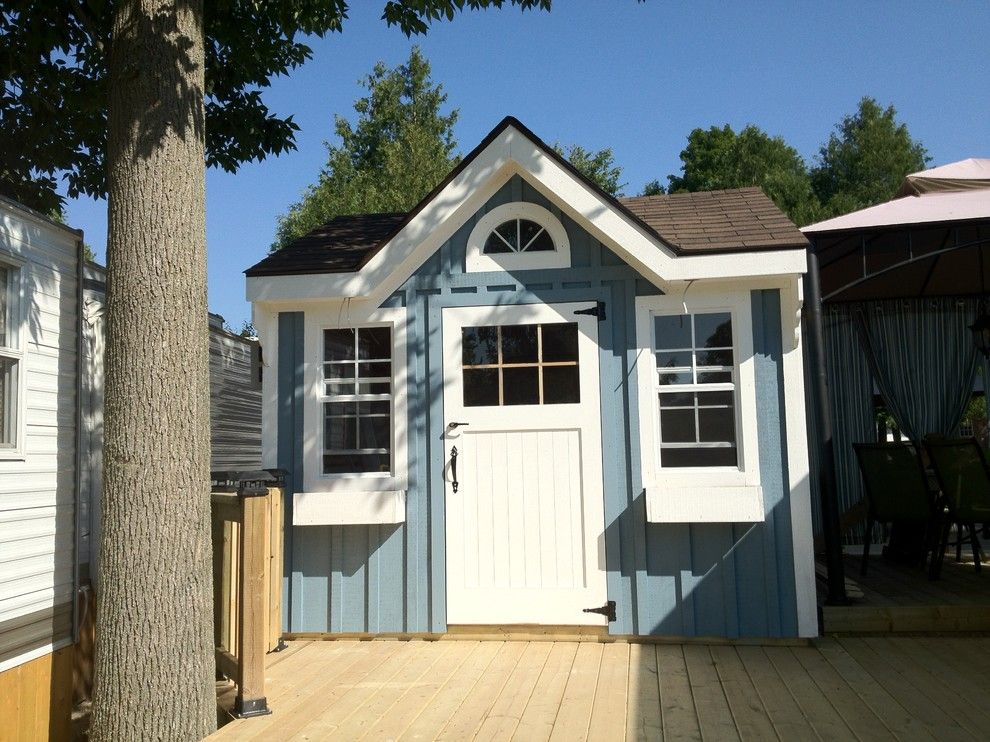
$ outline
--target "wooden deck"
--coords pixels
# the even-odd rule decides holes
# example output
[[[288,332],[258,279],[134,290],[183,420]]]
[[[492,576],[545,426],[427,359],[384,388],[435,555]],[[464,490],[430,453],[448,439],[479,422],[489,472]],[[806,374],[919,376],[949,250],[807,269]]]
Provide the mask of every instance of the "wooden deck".
[[[295,641],[281,654],[269,655],[267,687],[272,716],[232,721],[211,739],[308,740],[472,739],[565,740],[757,739],[964,740],[984,737],[990,729],[990,707],[986,702],[986,667],[990,665],[990,638],[851,637],[818,639],[815,646],[768,646],[498,641]]]
[[[878,555],[870,557],[867,577],[860,576],[861,556],[848,554],[844,558],[847,593],[851,600],[850,606],[825,606],[823,586],[819,580],[819,603],[821,607],[824,634],[924,632],[990,632],[990,565],[985,565],[980,574],[975,571],[968,545],[960,563],[954,562],[955,550],[947,552],[940,579],[931,582],[922,568],[892,564]],[[821,574],[825,568],[819,564]]]

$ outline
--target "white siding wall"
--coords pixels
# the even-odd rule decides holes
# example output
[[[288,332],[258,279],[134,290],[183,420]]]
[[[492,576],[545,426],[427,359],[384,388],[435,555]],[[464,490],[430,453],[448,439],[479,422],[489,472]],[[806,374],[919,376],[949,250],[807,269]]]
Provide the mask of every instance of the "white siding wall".
[[[0,460],[0,671],[40,655],[71,640],[72,606],[74,575],[74,523],[77,349],[77,287],[78,235],[0,200],[0,259],[11,258],[19,264],[22,309],[21,346],[25,353],[20,391],[24,394],[21,456]]]

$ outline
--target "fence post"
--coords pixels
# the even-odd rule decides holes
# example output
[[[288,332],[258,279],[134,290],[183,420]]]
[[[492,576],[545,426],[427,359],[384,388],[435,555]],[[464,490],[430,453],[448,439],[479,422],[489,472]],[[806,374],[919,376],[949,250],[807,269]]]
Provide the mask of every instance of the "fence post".
[[[269,519],[268,488],[261,483],[242,482],[238,492],[242,506],[242,519],[240,545],[240,596],[239,617],[240,621],[237,654],[240,673],[234,711],[237,716],[246,717],[270,714],[264,693],[265,659],[267,640],[265,629],[265,593],[267,589],[266,569],[269,556],[266,547]]]

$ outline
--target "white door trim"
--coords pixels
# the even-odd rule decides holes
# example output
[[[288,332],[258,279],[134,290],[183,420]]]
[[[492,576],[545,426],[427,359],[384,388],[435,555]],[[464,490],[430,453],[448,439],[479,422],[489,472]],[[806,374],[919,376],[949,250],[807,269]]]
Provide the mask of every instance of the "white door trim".
[[[606,617],[583,610],[605,604],[607,596],[605,559],[598,331],[598,319],[573,312],[594,305],[593,301],[499,306],[446,307],[442,311],[444,379],[444,461],[446,529],[447,624],[605,625]],[[463,399],[462,327],[565,323],[577,323],[580,403],[466,406]],[[452,492],[451,447],[458,446],[458,493]],[[469,423],[466,427],[448,430],[450,422]]]

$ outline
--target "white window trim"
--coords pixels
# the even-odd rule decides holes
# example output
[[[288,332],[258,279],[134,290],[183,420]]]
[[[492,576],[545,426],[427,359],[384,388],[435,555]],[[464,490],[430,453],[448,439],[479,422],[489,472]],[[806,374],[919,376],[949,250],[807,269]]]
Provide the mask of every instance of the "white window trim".
[[[561,222],[546,208],[530,202],[513,202],[496,207],[480,218],[468,237],[466,250],[465,267],[466,272],[485,272],[570,267],[570,247],[567,233]],[[495,228],[505,222],[515,219],[525,219],[537,223],[545,229],[554,243],[555,249],[551,251],[523,252],[485,254],[483,250],[488,237]]]
[[[10,460],[21,461],[25,460],[26,416],[26,330],[26,301],[23,276],[26,263],[3,252],[0,256],[0,264],[9,271],[9,281],[8,290],[11,301],[9,313],[10,330],[14,341],[12,345],[0,347],[0,356],[17,361],[16,386],[14,390],[16,397],[15,443],[13,447],[0,447],[0,460]]]
[[[750,287],[730,288],[694,287],[682,295],[637,297],[636,304],[637,344],[637,377],[640,405],[641,466],[649,520],[655,522],[754,522],[764,520],[762,492],[760,482]],[[657,372],[654,351],[653,316],[694,314],[707,312],[729,312],[732,318],[736,407],[736,430],[738,465],[734,467],[661,467],[659,453],[659,409],[655,398],[654,379]]]
[[[404,499],[408,476],[407,375],[406,312],[403,308],[374,309],[370,311],[358,305],[335,303],[333,307],[317,311],[305,311],[305,373],[303,480],[304,493],[334,493],[342,496],[333,510],[352,510],[349,504],[355,501],[349,496],[360,493],[369,497],[400,495]],[[392,470],[388,473],[323,474],[323,333],[323,329],[388,326],[392,329]],[[349,516],[339,511],[332,522],[397,522],[393,520],[369,520],[366,512]]]

